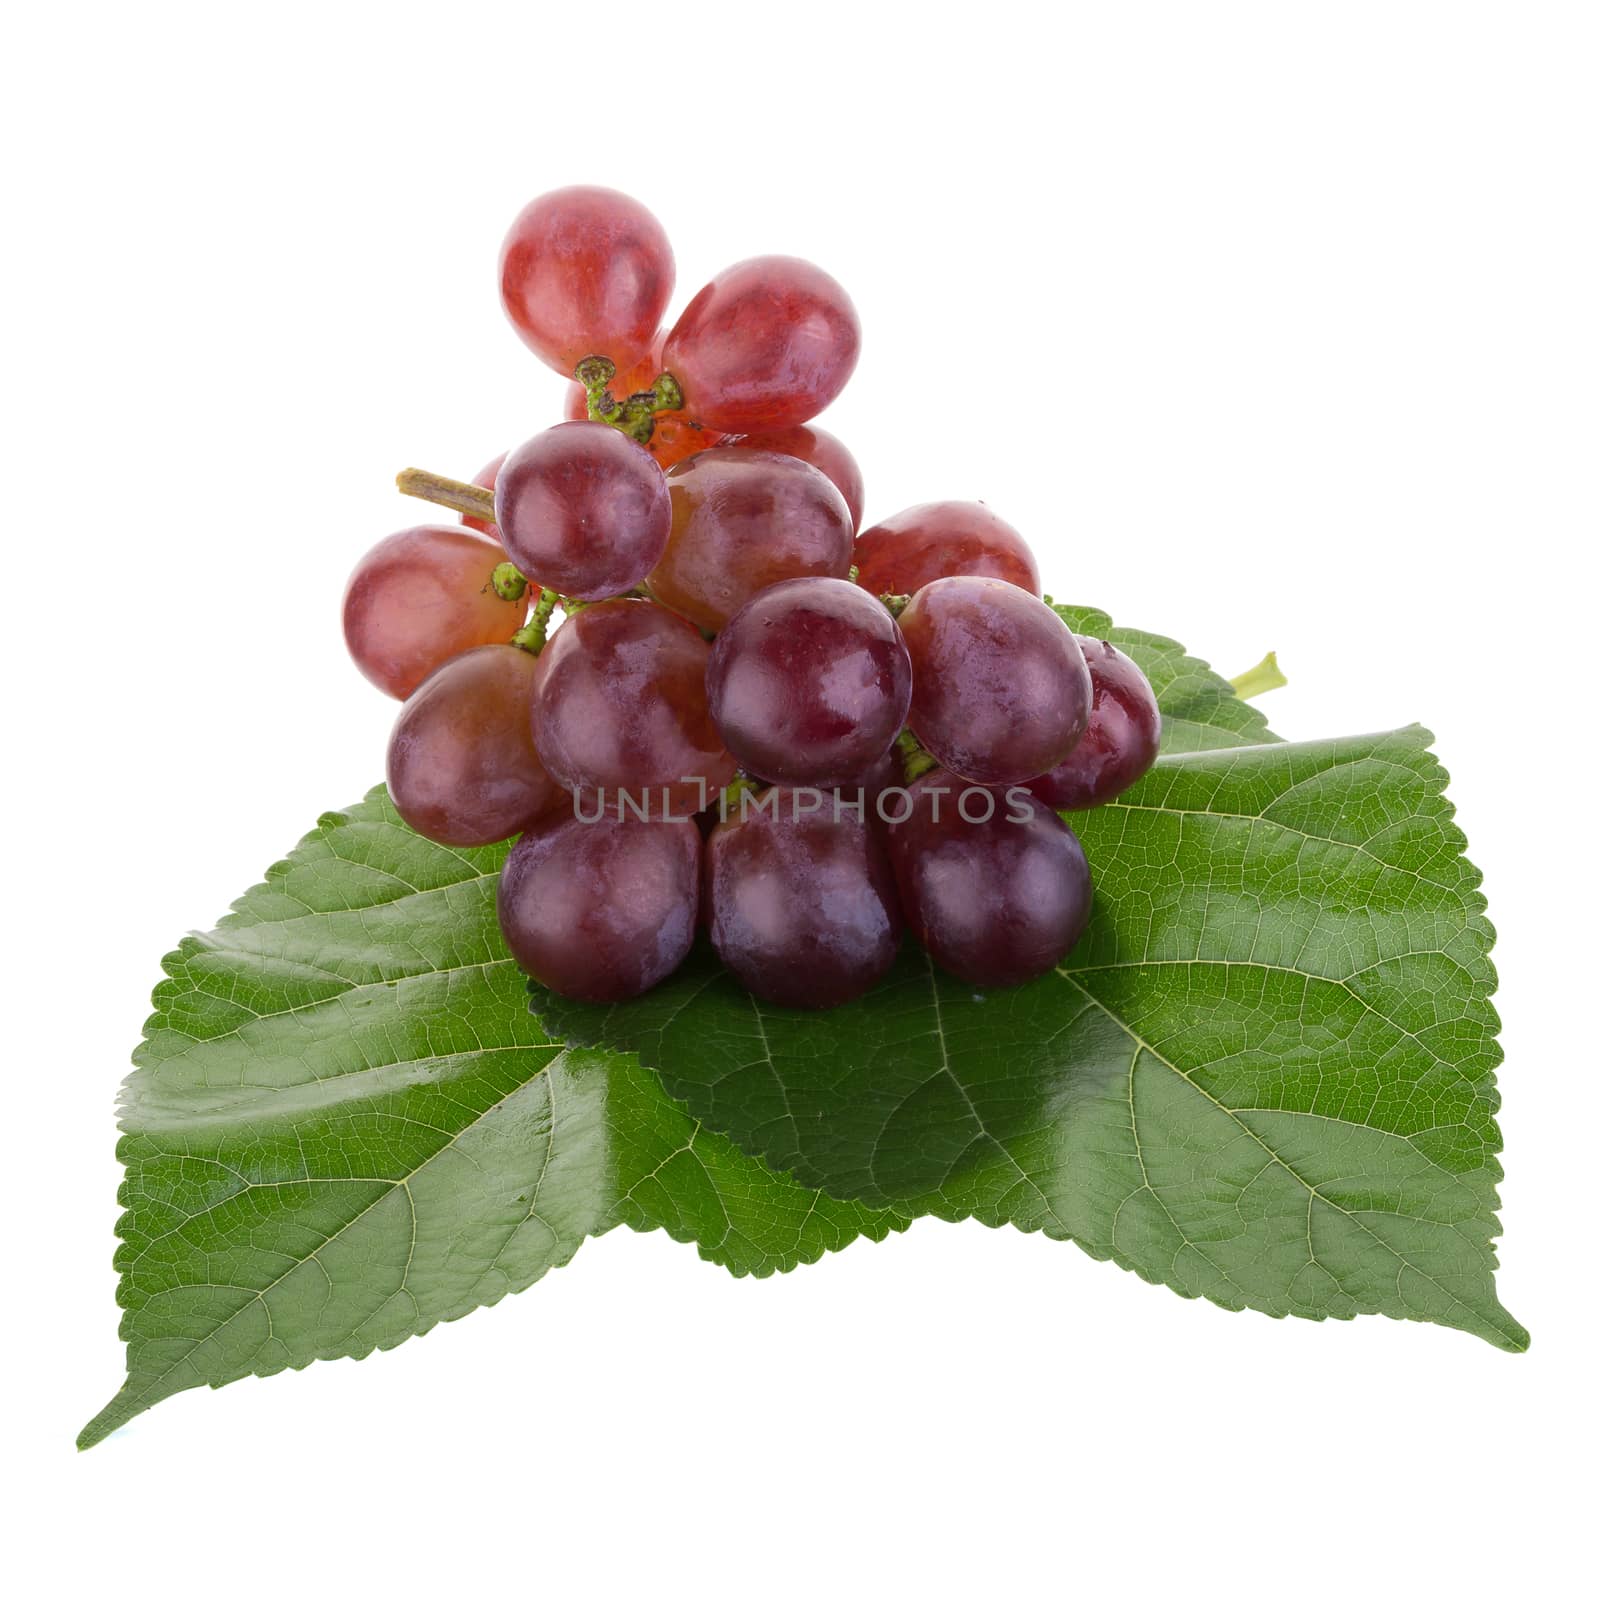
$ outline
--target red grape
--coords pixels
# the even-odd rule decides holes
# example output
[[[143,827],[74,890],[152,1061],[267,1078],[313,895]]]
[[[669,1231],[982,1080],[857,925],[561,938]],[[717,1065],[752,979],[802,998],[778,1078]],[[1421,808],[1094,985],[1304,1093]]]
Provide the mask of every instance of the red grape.
[[[403,819],[417,832],[438,843],[456,846],[490,845],[512,836],[549,807],[561,794],[535,751],[529,721],[536,658],[520,647],[500,644],[479,647],[456,657],[430,676],[405,704],[394,727],[388,748],[387,777],[390,796]]]
[[[624,592],[645,578],[665,549],[672,516],[666,480],[660,468],[630,438],[601,422],[567,422],[554,426],[513,450],[500,468],[496,488],[496,520],[505,550],[529,581],[579,599],[604,599]]]
[[[850,511],[852,528],[859,529],[864,507],[864,487],[861,471],[854,457],[844,444],[832,434],[814,425],[799,425],[792,427],[731,437],[726,442],[738,448],[772,451],[796,457],[818,468],[838,488]]]
[[[652,435],[645,447],[664,471],[692,455],[723,442],[726,437],[679,412],[656,413]],[[620,372],[608,387],[613,397],[620,403],[634,394],[651,388],[662,370],[660,353],[664,337],[657,340],[651,353],[627,372]],[[589,418],[587,394],[581,385],[573,383],[568,386],[564,415],[571,420],[585,420]]]
[[[851,561],[851,516],[842,495],[819,470],[791,456],[724,446],[702,452],[677,465],[667,476],[672,508],[672,526],[665,552],[648,579],[648,588],[663,604],[714,632],[756,592],[784,579],[803,576],[846,577]]]
[[[546,363],[569,378],[582,360],[591,355],[605,356],[623,370],[648,353],[673,290],[675,274],[671,249],[661,224],[639,202],[608,188],[576,186],[545,193],[522,210],[507,234],[500,256],[501,298],[507,313],[525,343]]]
[[[741,262],[723,271],[693,298],[669,333],[662,359],[684,391],[686,413],[711,427],[736,432],[783,428],[809,421],[838,396],[853,371],[859,355],[860,323],[850,298],[833,278],[809,262],[785,256],[764,256]]]
[[[474,485],[492,490],[495,488],[499,470],[509,452],[502,452],[481,468],[470,481]],[[498,534],[495,524],[489,520],[464,513],[461,518],[463,525],[498,539]]]
[[[1064,760],[1085,731],[1092,697],[1090,674],[1075,636],[1050,606],[1019,588],[995,578],[956,576],[936,580],[915,592],[898,620],[913,666],[914,686],[909,722],[918,739],[934,758],[960,776],[981,784],[1021,783],[1047,772]]]
[[[533,706],[534,739],[550,772],[565,788],[606,805],[620,806],[620,795],[647,796],[653,816],[671,810],[684,815],[700,808],[734,776],[735,764],[720,742],[707,707],[705,679],[709,647],[692,625],[650,601],[621,599],[583,607],[556,629],[539,657]]]
[[[1081,636],[1079,641],[1092,681],[1092,705],[1086,731],[1064,762],[1027,785],[1030,790],[1049,805],[1060,810],[1087,809],[1104,803],[1125,791],[1152,767],[1159,751],[1161,719],[1154,691],[1137,664],[1107,641]]]
[[[607,816],[584,821],[567,811],[528,831],[512,850],[502,870],[498,891],[499,924],[514,957],[535,980],[565,997],[594,1003],[635,999],[669,975],[690,952],[696,928],[702,852],[701,835],[692,820],[644,821]]]
[[[741,813],[735,811],[713,831],[707,846],[706,873],[710,936],[719,956],[746,990],[770,1004],[817,1009],[839,1005],[866,992],[889,970],[900,944],[901,920],[889,868],[876,832],[860,819],[815,790],[769,789]]]
[[[1026,791],[971,787],[937,769],[912,785],[909,815],[887,827],[888,847],[901,902],[910,929],[939,966],[961,980],[980,986],[1004,986],[1022,982],[1056,968],[1083,932],[1092,902],[1092,883],[1084,853],[1075,835],[1055,813]]]
[[[383,691],[404,700],[428,674],[452,657],[477,645],[507,642],[526,620],[527,601],[504,601],[494,591],[489,578],[506,556],[499,544],[476,533],[453,525],[422,525],[385,537],[361,559],[348,581],[343,602],[343,625],[347,646],[360,671]]]
[[[854,558],[861,585],[874,594],[910,594],[941,577],[978,576],[1002,579],[1037,596],[1042,593],[1036,561],[1019,533],[980,502],[935,502],[914,506],[873,526],[857,537]]]
[[[830,787],[855,781],[890,749],[903,725],[912,690],[911,663],[897,625],[882,604],[856,585],[834,578],[801,578],[780,583],[759,592],[730,619],[713,646],[706,680],[711,713],[725,745],[743,769],[770,782]]]

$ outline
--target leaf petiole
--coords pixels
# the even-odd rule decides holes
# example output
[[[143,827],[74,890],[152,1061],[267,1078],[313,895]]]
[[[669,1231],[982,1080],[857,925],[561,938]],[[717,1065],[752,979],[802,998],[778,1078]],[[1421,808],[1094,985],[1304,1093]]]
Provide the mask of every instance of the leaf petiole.
[[[1275,651],[1269,651],[1259,663],[1229,681],[1237,697],[1246,700],[1253,698],[1274,689],[1287,686],[1288,680],[1279,667]]]

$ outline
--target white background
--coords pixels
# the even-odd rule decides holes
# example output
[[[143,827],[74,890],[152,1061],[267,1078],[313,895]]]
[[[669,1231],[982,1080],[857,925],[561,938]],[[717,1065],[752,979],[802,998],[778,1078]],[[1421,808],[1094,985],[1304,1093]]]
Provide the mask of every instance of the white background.
[[[6,1452],[20,1480],[22,1592],[596,1594],[1431,1593],[1560,1592],[1591,1517],[1595,1111],[1593,644],[1600,357],[1595,10],[1544,5],[836,6],[48,5],[13,10],[4,35],[7,772]],[[379,775],[390,708],[346,663],[336,621],[343,577],[366,545],[420,515],[389,487],[407,463],[462,474],[556,417],[561,385],[511,335],[494,292],[499,235],[526,198],[570,181],[614,182],[656,209],[677,245],[680,303],[724,263],[763,250],[810,255],[851,288],[867,331],[856,381],[826,420],[862,459],[871,518],[921,498],[982,497],[1029,535],[1053,592],[1178,637],[1231,674],[1276,646],[1293,683],[1264,706],[1288,736],[1354,733],[1421,719],[1433,726],[1500,934],[1505,1160],[1502,1296],[1534,1335],[1521,1358],[1428,1325],[1280,1323],[1185,1301],[1044,1239],[929,1222],[775,1281],[736,1282],[664,1237],[615,1232],[521,1297],[383,1356],[178,1397],[81,1459],[72,1436],[117,1385],[112,1101],[165,949],[215,917],[327,808],[354,801]]]

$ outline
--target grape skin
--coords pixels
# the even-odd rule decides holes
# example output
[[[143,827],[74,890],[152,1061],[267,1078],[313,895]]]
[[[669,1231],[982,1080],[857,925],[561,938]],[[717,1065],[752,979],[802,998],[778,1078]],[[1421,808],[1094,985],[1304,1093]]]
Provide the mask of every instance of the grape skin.
[[[861,470],[854,456],[836,436],[817,426],[807,424],[780,429],[729,437],[726,442],[733,447],[786,454],[806,462],[821,471],[842,494],[850,513],[852,529],[859,529],[864,510],[864,484]],[[890,591],[872,590],[876,594]]]
[[[857,537],[854,557],[861,585],[874,594],[911,594],[939,578],[964,575],[1000,578],[1036,596],[1043,594],[1036,560],[1018,531],[979,502],[946,502],[919,504],[875,524]]]
[[[494,570],[504,559],[504,552],[496,542],[458,526],[427,524],[387,536],[363,556],[348,580],[343,600],[343,628],[347,647],[358,668],[373,684],[398,699],[407,698],[428,675],[452,657],[475,646],[507,642],[526,620],[527,602],[501,600],[489,583]]]
[[[500,926],[512,954],[531,977],[562,996],[594,1003],[625,1001],[641,995],[671,974],[689,953],[697,925],[702,849],[700,833],[692,821],[619,820],[613,815],[585,822],[566,810],[529,831],[513,849],[502,870],[496,901]]]
[[[691,300],[668,335],[662,360],[684,390],[686,413],[713,428],[742,433],[788,427],[808,422],[838,396],[855,368],[860,349],[860,323],[852,302],[837,281],[809,262],[786,256],[763,256],[741,262],[722,271]]]
[[[936,580],[914,594],[898,620],[912,661],[914,689],[908,722],[927,752],[960,776],[980,784],[1023,784],[1063,762],[1085,731],[1092,697],[1091,678],[1076,638],[1050,607],[1014,585],[992,578],[956,576]]]
[[[505,551],[530,582],[582,600],[599,600],[620,594],[640,583],[662,555],[670,529],[672,513],[666,480],[660,469],[634,441],[604,423],[583,421],[558,424],[512,450],[499,469],[495,491],[496,521]]]
[[[506,235],[499,262],[502,305],[521,338],[544,362],[569,379],[580,362],[590,355],[605,356],[621,370],[632,366],[650,350],[674,287],[675,271],[671,248],[659,221],[638,202],[612,189],[577,185],[541,195],[521,211]]]
[[[653,817],[667,807],[682,816],[701,808],[734,777],[735,762],[721,744],[708,710],[705,681],[709,647],[692,625],[649,600],[619,599],[583,607],[556,629],[538,658],[532,713],[534,740],[553,778],[588,802],[582,809],[589,815],[600,805],[615,809],[622,794],[649,801]]]
[[[1078,641],[1091,675],[1093,700],[1086,731],[1064,762],[1026,786],[1056,810],[1082,810],[1103,804],[1124,792],[1151,769],[1160,750],[1161,720],[1157,699],[1147,678],[1132,660],[1105,640],[1081,636]]]
[[[909,816],[887,827],[888,848],[901,903],[910,929],[943,971],[979,987],[1012,986],[1055,969],[1082,934],[1092,905],[1092,883],[1086,858],[1077,837],[1055,812],[1025,790],[996,791],[967,785],[950,773],[934,770],[912,785]]]
[[[890,968],[898,951],[902,922],[888,865],[876,832],[847,810],[835,815],[832,799],[808,790],[770,789],[741,816],[736,812],[714,829],[706,850],[706,890],[710,936],[718,955],[742,986],[766,1004],[822,1010],[864,995]],[[797,799],[802,806],[817,803],[822,809],[797,814]]]
[[[904,777],[897,749],[892,745],[882,756],[863,771],[854,775],[846,782],[835,786],[835,791],[841,798],[841,802],[861,806],[863,816],[870,826],[880,830],[886,825],[878,805],[879,799],[887,790],[904,787]],[[899,802],[890,802],[891,814]]]
[[[849,508],[837,489],[820,470],[788,455],[723,446],[704,451],[679,464],[667,475],[672,523],[665,551],[646,581],[651,593],[672,610],[714,633],[755,593],[785,579],[806,576],[846,577],[851,563],[852,540]]]
[[[712,648],[707,677],[709,708],[726,747],[744,770],[770,782],[831,787],[855,781],[891,748],[904,722],[912,691],[911,661],[894,620],[878,601],[852,583],[832,578],[802,578],[779,583],[756,594],[725,626]]]
[[[400,712],[388,746],[387,779],[390,796],[403,819],[416,831],[436,843],[454,846],[490,845],[511,837],[546,810],[561,794],[535,750],[529,719],[536,658],[519,647],[496,643],[470,650],[445,663],[420,686]]]

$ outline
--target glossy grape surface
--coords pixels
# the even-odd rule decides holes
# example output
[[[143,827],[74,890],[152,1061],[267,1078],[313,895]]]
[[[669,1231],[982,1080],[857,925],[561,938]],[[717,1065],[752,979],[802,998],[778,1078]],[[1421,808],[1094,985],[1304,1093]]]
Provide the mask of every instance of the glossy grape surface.
[[[549,771],[564,787],[585,797],[584,814],[591,815],[604,803],[614,812],[619,794],[649,799],[651,816],[660,815],[666,802],[675,814],[688,815],[704,806],[734,776],[735,764],[718,737],[708,710],[705,678],[710,648],[692,625],[648,600],[621,599],[584,607],[555,630],[538,659],[533,709],[534,738]]]
[[[1137,664],[1107,641],[1089,637],[1078,638],[1092,681],[1092,704],[1086,731],[1063,763],[1028,784],[1028,788],[1049,806],[1063,810],[1086,809],[1103,804],[1125,791],[1152,767],[1160,750],[1161,718],[1154,691]]]
[[[645,447],[664,471],[692,455],[723,442],[727,436],[703,425],[681,412],[656,413],[652,435]],[[625,372],[620,372],[608,387],[613,397],[620,402],[651,387],[662,371],[661,357],[664,335],[657,339],[651,354]],[[568,384],[564,410],[568,420],[589,420],[587,394],[580,384]]]
[[[717,631],[752,595],[776,582],[800,576],[846,577],[851,563],[851,515],[842,495],[820,470],[791,456],[724,446],[702,452],[677,465],[666,477],[671,499],[671,529],[663,556],[647,580],[649,589],[662,603],[708,630]]]
[[[1018,532],[984,505],[973,502],[934,502],[914,506],[874,525],[857,537],[854,558],[861,585],[874,594],[911,594],[939,578],[964,575],[999,578],[1037,596],[1042,593],[1036,560]]]
[[[1093,688],[1080,646],[1068,627],[1043,601],[1000,579],[951,576],[934,581],[916,592],[898,620],[912,661],[914,686],[909,722],[918,739],[941,764],[962,777],[984,784],[1024,783],[1065,761],[1087,726]]]
[[[748,991],[770,1004],[815,1009],[837,1006],[866,992],[889,970],[898,949],[902,921],[883,848],[875,831],[847,810],[836,815],[831,799],[809,790],[772,789],[762,795],[763,806],[734,813],[714,830],[707,846],[706,879],[711,940],[723,962]],[[797,815],[796,800],[802,807],[819,803],[822,809]]]
[[[939,966],[961,980],[983,987],[1013,985],[1048,972],[1059,964],[1085,929],[1093,899],[1089,868],[1078,838],[1052,810],[1025,790],[998,791],[967,786],[950,773],[934,770],[911,787],[911,815],[887,827],[889,853],[908,926]]]
[[[835,786],[835,792],[852,804],[859,800],[863,806],[863,815],[870,824],[878,825],[885,821],[876,803],[888,789],[904,787],[904,778],[901,763],[896,750],[892,747],[863,771]],[[892,816],[897,813],[899,803],[891,801],[887,808]]]
[[[860,468],[851,452],[836,436],[814,425],[797,426],[729,437],[726,441],[736,448],[778,452],[805,461],[824,473],[840,492],[849,508],[853,528],[859,529],[864,509],[864,484]]]
[[[728,750],[744,770],[772,783],[836,786],[855,779],[888,751],[904,723],[912,692],[911,661],[894,620],[879,601],[852,583],[836,578],[802,578],[779,583],[758,593],[729,620],[712,647],[707,680],[710,712]]]
[[[498,643],[471,650],[446,663],[417,689],[400,712],[388,746],[387,781],[391,798],[404,820],[417,832],[438,843],[455,846],[494,844],[518,832],[561,796],[538,756],[531,736],[530,717],[535,657],[518,647]]]
[[[607,188],[577,186],[549,192],[532,201],[514,221],[502,246],[500,264],[501,302],[521,338],[542,360],[569,379],[580,361],[593,354],[608,357],[620,370],[632,366],[650,350],[675,284],[674,262],[666,234],[654,216],[635,200]]]
[[[504,550],[530,582],[579,599],[604,599],[620,594],[642,581],[664,551],[673,516],[664,473],[643,449],[615,429],[598,422],[566,422],[544,431],[510,452],[500,468],[495,489],[497,525]]]
[[[491,574],[506,556],[499,544],[478,533],[453,525],[422,525],[385,537],[361,559],[348,581],[343,602],[344,637],[351,655],[362,674],[384,691],[403,700],[435,669],[456,655],[475,646],[508,641],[526,619],[527,603],[501,600],[490,585]]]
[[[494,490],[499,470],[509,452],[502,452],[477,471],[470,481],[473,485]],[[468,514],[462,514],[461,520],[464,525],[498,540],[498,532],[495,524],[489,520]]]
[[[665,366],[683,386],[686,413],[711,427],[735,433],[784,428],[809,421],[837,397],[855,368],[860,349],[860,325],[854,306],[840,285],[818,267],[793,257],[765,256],[741,262],[720,273],[691,300],[668,335],[663,355]]]
[[[633,999],[660,982],[679,966],[692,946],[697,921],[702,851],[701,836],[693,821],[618,820],[614,814],[587,823],[564,811],[529,831],[512,850],[501,873],[497,902],[501,930],[516,960],[534,979],[560,994],[581,1001],[612,1002]]]

